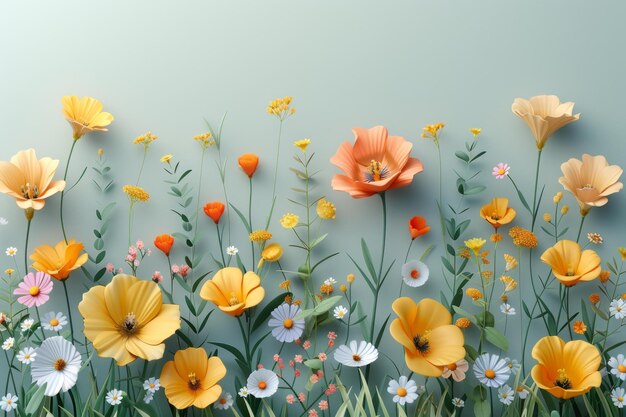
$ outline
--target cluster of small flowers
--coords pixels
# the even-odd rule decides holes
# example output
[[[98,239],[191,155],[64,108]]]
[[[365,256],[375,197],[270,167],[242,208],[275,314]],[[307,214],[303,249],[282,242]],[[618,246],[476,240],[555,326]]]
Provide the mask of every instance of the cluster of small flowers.
[[[133,275],[136,275],[136,272],[144,258],[151,255],[151,250],[146,248],[143,241],[138,240],[134,246],[130,246],[127,254],[125,258],[125,262],[130,266],[133,272]]]

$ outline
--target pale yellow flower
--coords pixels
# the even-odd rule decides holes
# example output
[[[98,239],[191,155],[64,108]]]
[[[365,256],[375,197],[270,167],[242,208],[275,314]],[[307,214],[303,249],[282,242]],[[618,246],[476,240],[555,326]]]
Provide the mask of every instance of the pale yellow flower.
[[[285,213],[287,214],[283,215],[280,221],[281,226],[287,229],[291,229],[295,227],[298,224],[299,220],[299,216],[296,215],[292,213]]]
[[[298,140],[294,142],[294,146],[298,147],[299,148],[304,152],[305,152],[308,146],[311,142],[311,140],[307,138],[299,140]]]
[[[266,230],[258,230],[251,232],[249,235],[249,240],[256,243],[262,243],[272,238],[272,233]]]
[[[132,203],[137,202],[145,202],[149,200],[150,196],[144,189],[138,186],[130,185],[126,185],[122,187],[123,192],[127,194]]]
[[[472,133],[474,137],[476,137],[481,133],[482,129],[480,128],[469,128],[470,132]]]
[[[271,101],[268,105],[266,110],[268,114],[278,117],[281,121],[296,113],[295,108],[290,107],[293,97],[291,96],[286,96],[282,98],[277,98]]]
[[[155,134],[154,136],[151,132],[146,132],[146,133],[142,135],[137,137],[134,139],[133,144],[142,144],[146,147],[147,147],[154,141],[158,138]]]
[[[325,219],[327,220],[331,219],[335,219],[336,215],[336,208],[334,204],[322,197],[317,204],[316,211],[318,215],[321,219]]]
[[[169,163],[173,157],[173,155],[171,154],[165,154],[167,155],[163,155],[160,159],[161,162],[165,163]]]
[[[65,96],[62,98],[63,112],[65,117],[70,124],[73,130],[73,138],[77,140],[87,133],[95,131],[108,131],[106,127],[115,119],[109,112],[102,112],[103,107],[101,102],[91,97],[85,97],[79,98],[75,96]]]
[[[481,238],[474,238],[467,240],[464,242],[467,248],[473,251],[475,255],[478,255],[480,251],[486,242],[487,241]]]

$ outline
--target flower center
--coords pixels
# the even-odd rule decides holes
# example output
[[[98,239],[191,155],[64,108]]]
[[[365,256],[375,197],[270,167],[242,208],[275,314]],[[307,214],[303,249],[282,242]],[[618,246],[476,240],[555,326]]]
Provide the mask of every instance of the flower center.
[[[21,190],[22,194],[25,199],[34,199],[39,197],[39,191],[37,186],[33,186],[31,189],[30,183],[27,183],[21,186]]]
[[[447,368],[451,371],[455,371],[457,369],[457,365],[456,363],[452,363],[448,365],[447,364]]]
[[[388,175],[389,171],[387,167],[383,167],[381,162],[375,160],[371,160],[366,172],[365,177],[365,182],[372,182],[379,181],[383,179]]]
[[[229,301],[229,305],[232,306],[239,304],[240,304],[240,302],[237,296],[234,292],[231,292]]]
[[[61,372],[65,369],[67,364],[66,363],[64,359],[60,358],[55,361],[53,366],[56,371]]]
[[[227,402],[226,398],[222,397],[219,402],[223,405],[227,403]]]
[[[407,391],[406,388],[403,387],[399,387],[397,390],[396,394],[400,397],[405,397],[407,395]]]
[[[293,323],[294,324],[292,319],[288,318],[283,321],[283,324],[284,328],[289,329],[291,329],[293,327]]]
[[[155,384],[154,383],[150,383],[149,386],[151,388],[155,388]]]
[[[425,335],[419,335],[419,334],[414,337],[413,340],[414,345],[418,352],[424,355],[428,353],[430,349],[430,347],[428,337],[429,331],[427,331]]]
[[[622,364],[619,364],[617,368],[621,373],[626,373],[626,366]]]
[[[420,274],[418,270],[416,269],[412,269],[410,275],[413,279],[415,279],[419,278]]]
[[[503,175],[507,172],[502,168],[499,168],[501,169],[497,169],[499,170],[497,171],[499,175]]]
[[[494,220],[499,220],[500,218],[500,217],[498,213],[494,211],[490,217]]]
[[[489,379],[494,379],[496,375],[495,371],[491,369],[487,369],[484,373],[484,376]]]
[[[194,374],[193,372],[188,374],[188,385],[189,389],[194,390],[194,391],[199,389],[200,387],[200,382],[197,378],[195,372]]]
[[[130,334],[134,333],[137,329],[137,325],[136,316],[132,312],[127,314],[122,325],[123,330],[127,333]]]
[[[623,402],[624,401],[624,397],[622,396],[618,396],[617,399],[619,402]]]
[[[40,293],[40,288],[37,286],[31,286],[29,290],[29,294],[33,297],[35,297],[39,295]]]
[[[54,318],[50,320],[49,323],[51,326],[55,327],[59,325],[59,321],[55,318]]]
[[[353,354],[352,357],[352,359],[356,362],[360,362],[361,360],[361,356],[357,354]]]
[[[258,386],[259,389],[264,390],[267,388],[267,383],[264,381],[259,381]]]
[[[556,380],[554,381],[555,385],[564,389],[567,390],[572,388],[572,385],[565,371],[565,369],[560,369],[556,371],[558,375]]]
[[[25,354],[24,355],[24,359],[30,359],[31,357],[32,356],[28,353],[27,353]]]

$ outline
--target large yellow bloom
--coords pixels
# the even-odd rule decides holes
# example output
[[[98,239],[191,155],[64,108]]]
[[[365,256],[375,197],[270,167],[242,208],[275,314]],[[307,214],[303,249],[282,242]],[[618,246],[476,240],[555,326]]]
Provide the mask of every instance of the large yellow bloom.
[[[180,329],[180,309],[178,305],[170,304],[163,304],[161,290],[157,284],[148,280],[141,280],[133,276],[121,274],[115,276],[109,285],[92,287],[83,297],[78,307],[84,319],[84,334],[92,343],[99,356],[116,359],[118,365],[123,366],[133,361],[138,357],[149,361],[162,358],[165,347],[163,341]]]
[[[541,260],[545,263],[551,266],[553,275],[563,284],[567,286],[573,286],[580,282],[590,281],[598,277],[601,271],[601,259],[595,251],[589,249],[581,251],[579,244],[570,240],[562,240],[546,250],[541,256]]]
[[[412,371],[425,376],[437,377],[442,375],[444,366],[459,361],[465,357],[464,338],[460,329],[452,323],[451,316],[448,310],[440,303],[432,299],[423,299],[417,304],[411,299],[407,297],[401,297],[394,301],[392,308],[398,316],[390,325],[390,331],[393,338],[404,347],[407,366]]]
[[[541,150],[550,136],[557,130],[566,125],[579,119],[580,114],[573,115],[574,102],[569,102],[561,103],[559,97],[552,95],[542,95],[533,97],[528,100],[520,98],[516,98],[512,106],[512,112],[525,121],[535,138],[536,142],[537,148]]]
[[[559,182],[564,188],[572,193],[578,202],[583,215],[587,214],[591,207],[596,207],[605,205],[608,201],[608,195],[618,192],[623,188],[623,184],[618,181],[623,171],[618,165],[609,165],[605,157],[601,155],[595,156],[584,154],[581,161],[574,158],[570,159],[560,166],[564,176],[560,177]]]
[[[539,340],[532,350],[532,356],[539,363],[533,367],[531,374],[534,381],[541,388],[557,398],[568,399],[587,393],[593,387],[600,387],[602,380],[601,375],[598,369],[601,362],[600,354],[597,348],[588,342],[580,340],[565,342],[557,336],[548,336]]]
[[[61,180],[53,181],[54,175],[60,161],[45,157],[38,161],[34,148],[17,152],[9,161],[0,161],[0,193],[6,194],[15,198],[18,206],[23,209],[31,209],[38,210],[44,207],[45,203],[45,199],[56,193],[64,190],[66,183]]]
[[[260,285],[261,281],[259,276],[250,270],[244,275],[240,269],[235,267],[227,267],[220,270],[214,275],[212,279],[206,282],[201,289],[200,296],[204,299],[212,302],[222,311],[232,316],[240,316],[247,309],[256,306],[263,300],[265,293],[264,289]]]
[[[168,401],[178,409],[183,409],[193,406],[200,408],[205,408],[216,401],[221,394],[222,390],[221,386],[216,384],[226,375],[226,369],[222,361],[217,357],[207,357],[206,351],[202,348],[189,348],[175,352],[174,361],[168,361],[163,367],[159,381],[164,388]]]
[[[53,247],[49,245],[43,245],[35,248],[34,252],[29,258],[35,262],[31,266],[38,271],[43,272],[57,279],[62,281],[68,278],[71,271],[81,267],[88,259],[88,253],[81,254],[85,246],[82,243],[70,240],[66,243],[63,239]]]
[[[100,101],[91,97],[64,96],[62,99],[63,111],[65,117],[73,128],[73,138],[76,140],[80,139],[84,134],[94,131],[107,131],[106,127],[114,120],[113,116],[107,112],[102,112],[103,105]]]
[[[516,211],[512,208],[508,206],[509,198],[494,198],[490,203],[482,207],[480,211],[480,216],[493,226],[495,229],[502,225],[510,223],[516,217]]]

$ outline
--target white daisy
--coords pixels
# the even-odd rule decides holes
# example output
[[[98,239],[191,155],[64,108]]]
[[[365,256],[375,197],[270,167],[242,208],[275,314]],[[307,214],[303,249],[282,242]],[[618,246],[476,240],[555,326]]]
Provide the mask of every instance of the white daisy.
[[[299,306],[293,304],[283,303],[271,312],[271,317],[267,325],[272,328],[272,336],[281,342],[291,343],[300,337],[304,331],[305,323],[305,319],[295,319],[302,311]]]
[[[12,337],[9,337],[3,342],[2,347],[3,350],[7,351],[13,348],[15,341],[16,340]]]
[[[426,264],[420,261],[412,260],[402,266],[401,272],[403,280],[405,284],[411,287],[419,287],[425,284],[429,277],[429,270]]]
[[[123,397],[123,393],[122,391],[117,389],[113,389],[107,393],[106,398],[107,403],[113,406],[115,406],[121,404]]]
[[[159,390],[161,386],[160,385],[160,380],[154,377],[151,377],[143,382],[143,389],[147,391],[149,391],[153,393]]]
[[[524,400],[528,397],[529,393],[529,391],[522,385],[518,385],[516,389],[518,396],[520,399]]]
[[[17,248],[13,247],[8,247],[5,252],[6,255],[10,257],[14,257],[17,253],[18,252]]]
[[[0,399],[0,409],[8,413],[12,412],[13,410],[17,408],[17,403],[20,399],[16,396],[11,394],[12,393],[8,393]]]
[[[465,404],[463,400],[457,397],[456,397],[451,400],[451,401],[454,407],[459,408],[463,408]]]
[[[361,367],[372,363],[378,359],[378,351],[371,343],[364,341],[359,342],[352,340],[349,345],[342,345],[337,348],[334,353],[334,359],[338,362],[349,367]]]
[[[237,248],[234,246],[228,246],[226,249],[226,253],[230,256],[236,256],[238,252],[238,248]]]
[[[262,398],[269,397],[276,393],[279,383],[277,375],[270,370],[263,368],[251,373],[247,380],[247,392],[257,398]]]
[[[509,379],[511,372],[511,368],[509,368],[506,362],[498,356],[485,353],[477,358],[473,366],[473,370],[476,377],[481,383],[491,388],[497,388],[503,385]]]
[[[500,305],[500,309],[503,314],[508,315],[515,315],[516,313],[516,311],[514,307],[507,303],[504,303]]]
[[[8,220],[6,218],[2,217],[0,217],[0,225],[4,226],[8,224]]]
[[[233,404],[233,398],[231,394],[227,392],[223,392],[214,404],[214,408],[222,410],[226,410],[230,408]]]
[[[498,389],[498,397],[500,402],[506,405],[510,405],[513,402],[514,398],[515,392],[511,387],[506,384],[505,384]]]
[[[34,323],[34,319],[25,319],[20,325],[21,331],[24,332],[25,332],[31,329]]]
[[[517,373],[521,368],[521,364],[516,359],[512,359],[505,356],[504,360],[509,368],[511,369],[512,374],[517,374]]]
[[[398,380],[390,380],[387,390],[387,392],[393,395],[393,402],[401,405],[410,404],[414,402],[419,396],[417,392],[418,388],[416,384],[413,380],[409,380],[406,376],[400,376]]]
[[[454,381],[459,382],[463,381],[466,377],[465,374],[469,368],[469,364],[465,359],[461,359],[455,363],[444,366],[442,375],[444,378],[448,378],[452,377]]]
[[[57,313],[53,312],[48,312],[43,316],[42,321],[42,326],[45,330],[52,331],[60,331],[68,323],[67,318],[60,312]]]
[[[143,399],[143,400],[145,404],[149,404],[154,398],[154,392],[148,391],[146,391],[146,393]]]
[[[338,282],[332,277],[329,278],[324,281],[325,286],[326,285],[334,285]]]
[[[626,380],[626,357],[622,354],[618,354],[616,359],[614,356],[609,359],[608,364],[611,368],[610,372],[617,377],[623,381]]]
[[[73,345],[61,336],[54,336],[43,341],[42,345],[36,350],[37,355],[37,359],[31,366],[31,374],[34,381],[40,386],[46,383],[45,395],[49,396],[53,396],[57,394],[61,391],[66,392],[76,384],[77,379],[81,364],[81,356]]]
[[[16,356],[19,362],[23,364],[28,365],[35,361],[35,356],[36,358],[37,354],[34,348],[30,347],[25,347],[24,349],[20,350]]]
[[[622,408],[626,405],[626,390],[623,388],[619,387],[614,389],[611,392],[611,398],[615,406],[621,409]]]
[[[238,395],[243,398],[245,398],[247,397],[249,393],[248,392],[247,387],[244,386],[243,388],[242,386],[238,392]]]
[[[615,317],[616,319],[620,320],[626,318],[626,303],[623,299],[619,298],[621,299],[616,299],[611,302],[610,305],[609,309],[610,315]]]
[[[339,305],[341,306],[336,306],[333,311],[333,314],[335,318],[339,320],[343,320],[348,314],[348,310],[346,307]]]

